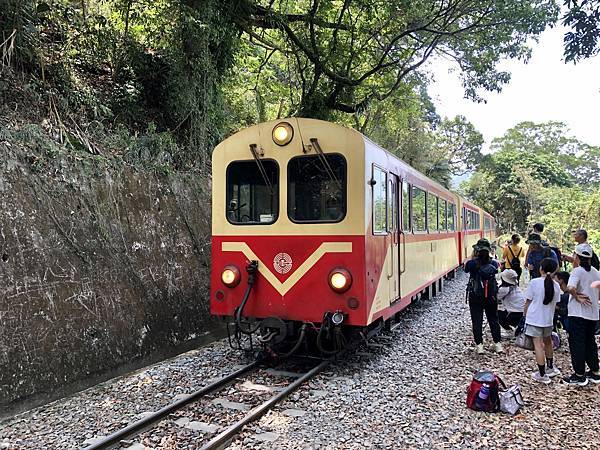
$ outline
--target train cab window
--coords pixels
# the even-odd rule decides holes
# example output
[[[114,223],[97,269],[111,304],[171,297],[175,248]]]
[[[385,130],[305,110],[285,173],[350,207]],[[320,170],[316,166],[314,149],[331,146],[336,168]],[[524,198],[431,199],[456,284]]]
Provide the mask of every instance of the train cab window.
[[[410,216],[410,185],[404,181],[402,184],[402,226],[404,231],[410,231],[411,227]]]
[[[438,209],[439,227],[440,231],[446,231],[447,229],[447,201],[440,198],[439,200],[438,198]]]
[[[427,216],[428,228],[429,232],[438,232],[438,197],[428,192],[427,195]]]
[[[375,234],[383,234],[387,233],[387,173],[375,166],[373,166],[373,232]]]
[[[325,154],[323,159],[318,155],[299,156],[291,159],[288,164],[288,217],[294,222],[339,222],[346,216],[346,160],[341,154]]]
[[[229,222],[236,225],[269,224],[274,223],[277,219],[279,211],[279,172],[277,163],[272,160],[260,160],[260,167],[255,160],[249,161],[235,161],[229,164],[226,173],[226,217]]]
[[[413,186],[412,189],[412,221],[413,231],[426,231],[426,195],[425,191],[417,187]]]
[[[456,208],[455,204],[451,203],[449,204],[448,205],[448,216],[447,220],[448,228],[449,231],[455,231],[455,226]]]

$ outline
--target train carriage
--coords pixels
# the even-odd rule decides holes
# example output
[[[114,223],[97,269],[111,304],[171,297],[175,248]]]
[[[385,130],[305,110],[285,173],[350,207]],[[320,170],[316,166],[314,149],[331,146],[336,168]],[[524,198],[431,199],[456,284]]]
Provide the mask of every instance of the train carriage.
[[[311,119],[292,118],[263,123],[240,131],[219,144],[213,152],[213,168],[211,313],[218,316],[235,317],[238,334],[255,332],[265,344],[304,338],[302,323],[319,334],[323,329],[362,329],[384,321],[405,307],[420,293],[457,268],[470,253],[472,244],[483,235],[485,224],[494,222],[490,215],[414,169],[354,130],[331,123]],[[257,326],[241,324],[248,318],[255,319]]]

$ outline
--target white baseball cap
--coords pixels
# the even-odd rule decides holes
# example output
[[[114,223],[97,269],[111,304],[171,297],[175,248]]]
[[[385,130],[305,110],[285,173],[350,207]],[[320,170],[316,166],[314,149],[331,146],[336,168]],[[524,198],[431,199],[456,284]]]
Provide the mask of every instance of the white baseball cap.
[[[587,258],[591,258],[593,254],[593,252],[592,248],[589,244],[585,243],[581,243],[583,244],[578,244],[575,248],[575,253],[580,256]]]

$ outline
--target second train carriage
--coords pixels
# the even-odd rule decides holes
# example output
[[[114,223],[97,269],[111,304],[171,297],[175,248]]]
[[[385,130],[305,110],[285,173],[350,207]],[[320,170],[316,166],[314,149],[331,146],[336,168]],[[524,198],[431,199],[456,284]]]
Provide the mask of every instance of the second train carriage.
[[[363,328],[387,319],[408,305],[415,296],[458,267],[471,252],[471,246],[481,237],[495,238],[494,221],[489,214],[430,179],[354,130],[320,120],[292,118],[263,123],[240,131],[219,144],[213,152],[212,167],[213,173],[211,311],[213,315],[235,317],[238,334],[256,332],[264,343],[299,337],[301,324],[308,324],[315,332],[345,327]],[[255,326],[241,324],[248,318],[258,321]]]

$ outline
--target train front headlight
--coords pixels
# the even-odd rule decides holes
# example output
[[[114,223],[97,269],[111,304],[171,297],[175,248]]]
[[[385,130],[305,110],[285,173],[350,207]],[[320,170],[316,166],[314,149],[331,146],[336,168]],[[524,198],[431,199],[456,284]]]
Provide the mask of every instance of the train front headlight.
[[[349,271],[345,269],[341,268],[336,268],[331,271],[328,277],[329,284],[332,290],[336,292],[341,293],[346,292],[350,287],[352,283],[352,277]]]
[[[272,132],[272,136],[273,140],[276,144],[280,146],[284,146],[288,144],[292,140],[294,131],[292,127],[289,123],[285,122],[281,122],[275,126]]]
[[[235,266],[229,265],[224,268],[222,272],[221,279],[224,285],[230,288],[237,286],[240,282],[241,276],[239,269]]]

